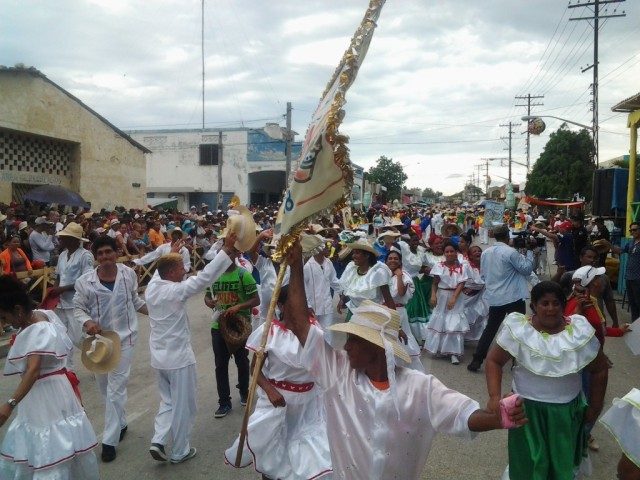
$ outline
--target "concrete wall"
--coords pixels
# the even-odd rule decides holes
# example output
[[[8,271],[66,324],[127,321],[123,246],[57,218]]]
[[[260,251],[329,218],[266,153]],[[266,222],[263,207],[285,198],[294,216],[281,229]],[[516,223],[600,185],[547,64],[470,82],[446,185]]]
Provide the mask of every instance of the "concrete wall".
[[[78,192],[96,209],[120,205],[130,208],[142,208],[146,203],[146,155],[110,126],[52,84],[39,76],[28,72],[12,71],[0,71],[0,127],[17,131],[73,142],[78,145],[74,155],[72,172],[67,179],[58,179],[59,184],[66,184]],[[46,177],[34,178],[16,171],[11,178],[0,178],[0,201],[8,202],[11,198],[10,182],[23,183],[51,183]],[[140,187],[133,187],[131,183],[139,183]]]

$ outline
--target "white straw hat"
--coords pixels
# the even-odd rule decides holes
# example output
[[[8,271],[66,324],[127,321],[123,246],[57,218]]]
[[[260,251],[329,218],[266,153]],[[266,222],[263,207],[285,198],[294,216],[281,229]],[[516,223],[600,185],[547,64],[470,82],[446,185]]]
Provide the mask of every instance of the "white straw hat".
[[[87,369],[95,373],[106,374],[115,368],[120,363],[121,344],[119,335],[114,331],[101,331],[103,333],[85,338],[81,346],[81,358],[82,362]]]

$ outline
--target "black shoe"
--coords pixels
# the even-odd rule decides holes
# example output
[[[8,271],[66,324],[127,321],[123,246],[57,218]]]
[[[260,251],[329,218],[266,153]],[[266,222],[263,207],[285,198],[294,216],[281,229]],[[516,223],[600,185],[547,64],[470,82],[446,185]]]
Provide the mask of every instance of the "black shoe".
[[[121,441],[124,439],[128,429],[128,426],[126,426],[121,429],[119,437],[119,441]]]
[[[474,358],[467,366],[467,370],[471,371],[472,372],[477,372],[480,368],[482,363],[483,362]]]
[[[115,447],[110,445],[102,444],[102,448],[101,457],[102,461],[106,463],[113,461],[116,457],[116,451]]]
[[[219,407],[214,414],[214,418],[222,418],[226,416],[232,409],[231,405],[220,405]]]
[[[151,455],[155,460],[160,461],[167,461],[167,456],[164,449],[164,446],[160,444],[156,443],[152,443],[149,449],[149,451]]]
[[[248,394],[241,394],[240,397],[240,405],[244,407],[245,405],[246,407],[247,403]]]
[[[173,464],[178,464],[186,461],[192,458],[196,455],[197,451],[195,447],[191,447],[189,452],[183,457],[179,459],[174,460],[173,458],[169,461]]]

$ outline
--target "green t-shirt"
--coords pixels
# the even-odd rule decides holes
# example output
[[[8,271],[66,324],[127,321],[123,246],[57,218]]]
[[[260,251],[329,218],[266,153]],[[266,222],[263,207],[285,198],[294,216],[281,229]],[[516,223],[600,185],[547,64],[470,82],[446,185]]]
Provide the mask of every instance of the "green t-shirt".
[[[217,298],[217,308],[222,311],[226,310],[230,307],[244,302],[257,293],[257,285],[255,280],[252,275],[243,268],[237,267],[234,271],[223,273],[216,282],[208,289],[208,293]],[[251,316],[250,308],[237,312],[249,320]],[[219,329],[219,321],[212,322],[211,328],[216,330]]]

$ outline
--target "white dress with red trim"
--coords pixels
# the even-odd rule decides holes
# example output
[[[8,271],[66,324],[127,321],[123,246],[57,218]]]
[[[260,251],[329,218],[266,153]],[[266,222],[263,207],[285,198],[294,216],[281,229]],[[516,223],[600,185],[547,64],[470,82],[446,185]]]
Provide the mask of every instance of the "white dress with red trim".
[[[464,306],[464,313],[469,324],[469,330],[465,336],[465,341],[478,341],[480,338],[486,326],[488,318],[489,307],[483,296],[485,283],[481,276],[479,268],[475,268],[469,263],[464,263],[464,267],[467,271],[468,278],[465,283],[462,295]]]
[[[403,296],[398,295],[398,283],[395,275],[392,276],[389,283],[390,293],[396,305],[396,310],[400,316],[401,322],[401,327],[407,336],[407,344],[403,345],[411,357],[411,363],[400,366],[403,366],[425,372],[425,370],[420,359],[421,350],[411,330],[407,312],[406,305],[411,299],[415,291],[415,287],[412,278],[407,272],[403,270],[403,278],[402,282],[406,285],[406,290]],[[398,360],[398,364],[404,364],[404,361]]]
[[[253,463],[256,471],[274,479],[289,480],[304,480],[320,478],[329,479],[332,472],[330,451],[327,437],[325,412],[322,392],[313,382],[313,378],[301,364],[300,359],[302,347],[296,336],[281,323],[274,319],[265,349],[267,355],[262,372],[284,397],[287,406],[274,408],[264,391],[258,386],[256,407],[249,420],[246,441],[240,466],[245,467]],[[248,338],[246,347],[252,351],[259,350],[264,323]],[[225,463],[234,466],[239,440],[237,438],[233,445],[225,451]]]
[[[19,332],[8,354],[3,375],[23,374],[26,370],[28,355],[38,355],[42,357],[40,376],[27,394],[15,409],[13,420],[7,430],[0,449],[0,478],[17,480],[29,479],[48,480],[99,479],[99,472],[93,448],[97,445],[96,435],[65,373],[67,357],[73,346],[64,327],[53,311],[38,310],[49,318],[49,322],[41,321],[27,327]]]
[[[453,267],[447,266],[445,262],[438,262],[431,270],[430,275],[439,278],[436,296],[437,303],[431,315],[427,328],[427,334],[423,348],[432,354],[453,355],[461,356],[464,352],[464,338],[469,329],[469,324],[464,313],[464,304],[461,293],[451,310],[447,308],[447,304],[459,284],[467,281],[467,271],[462,264],[458,263]]]

